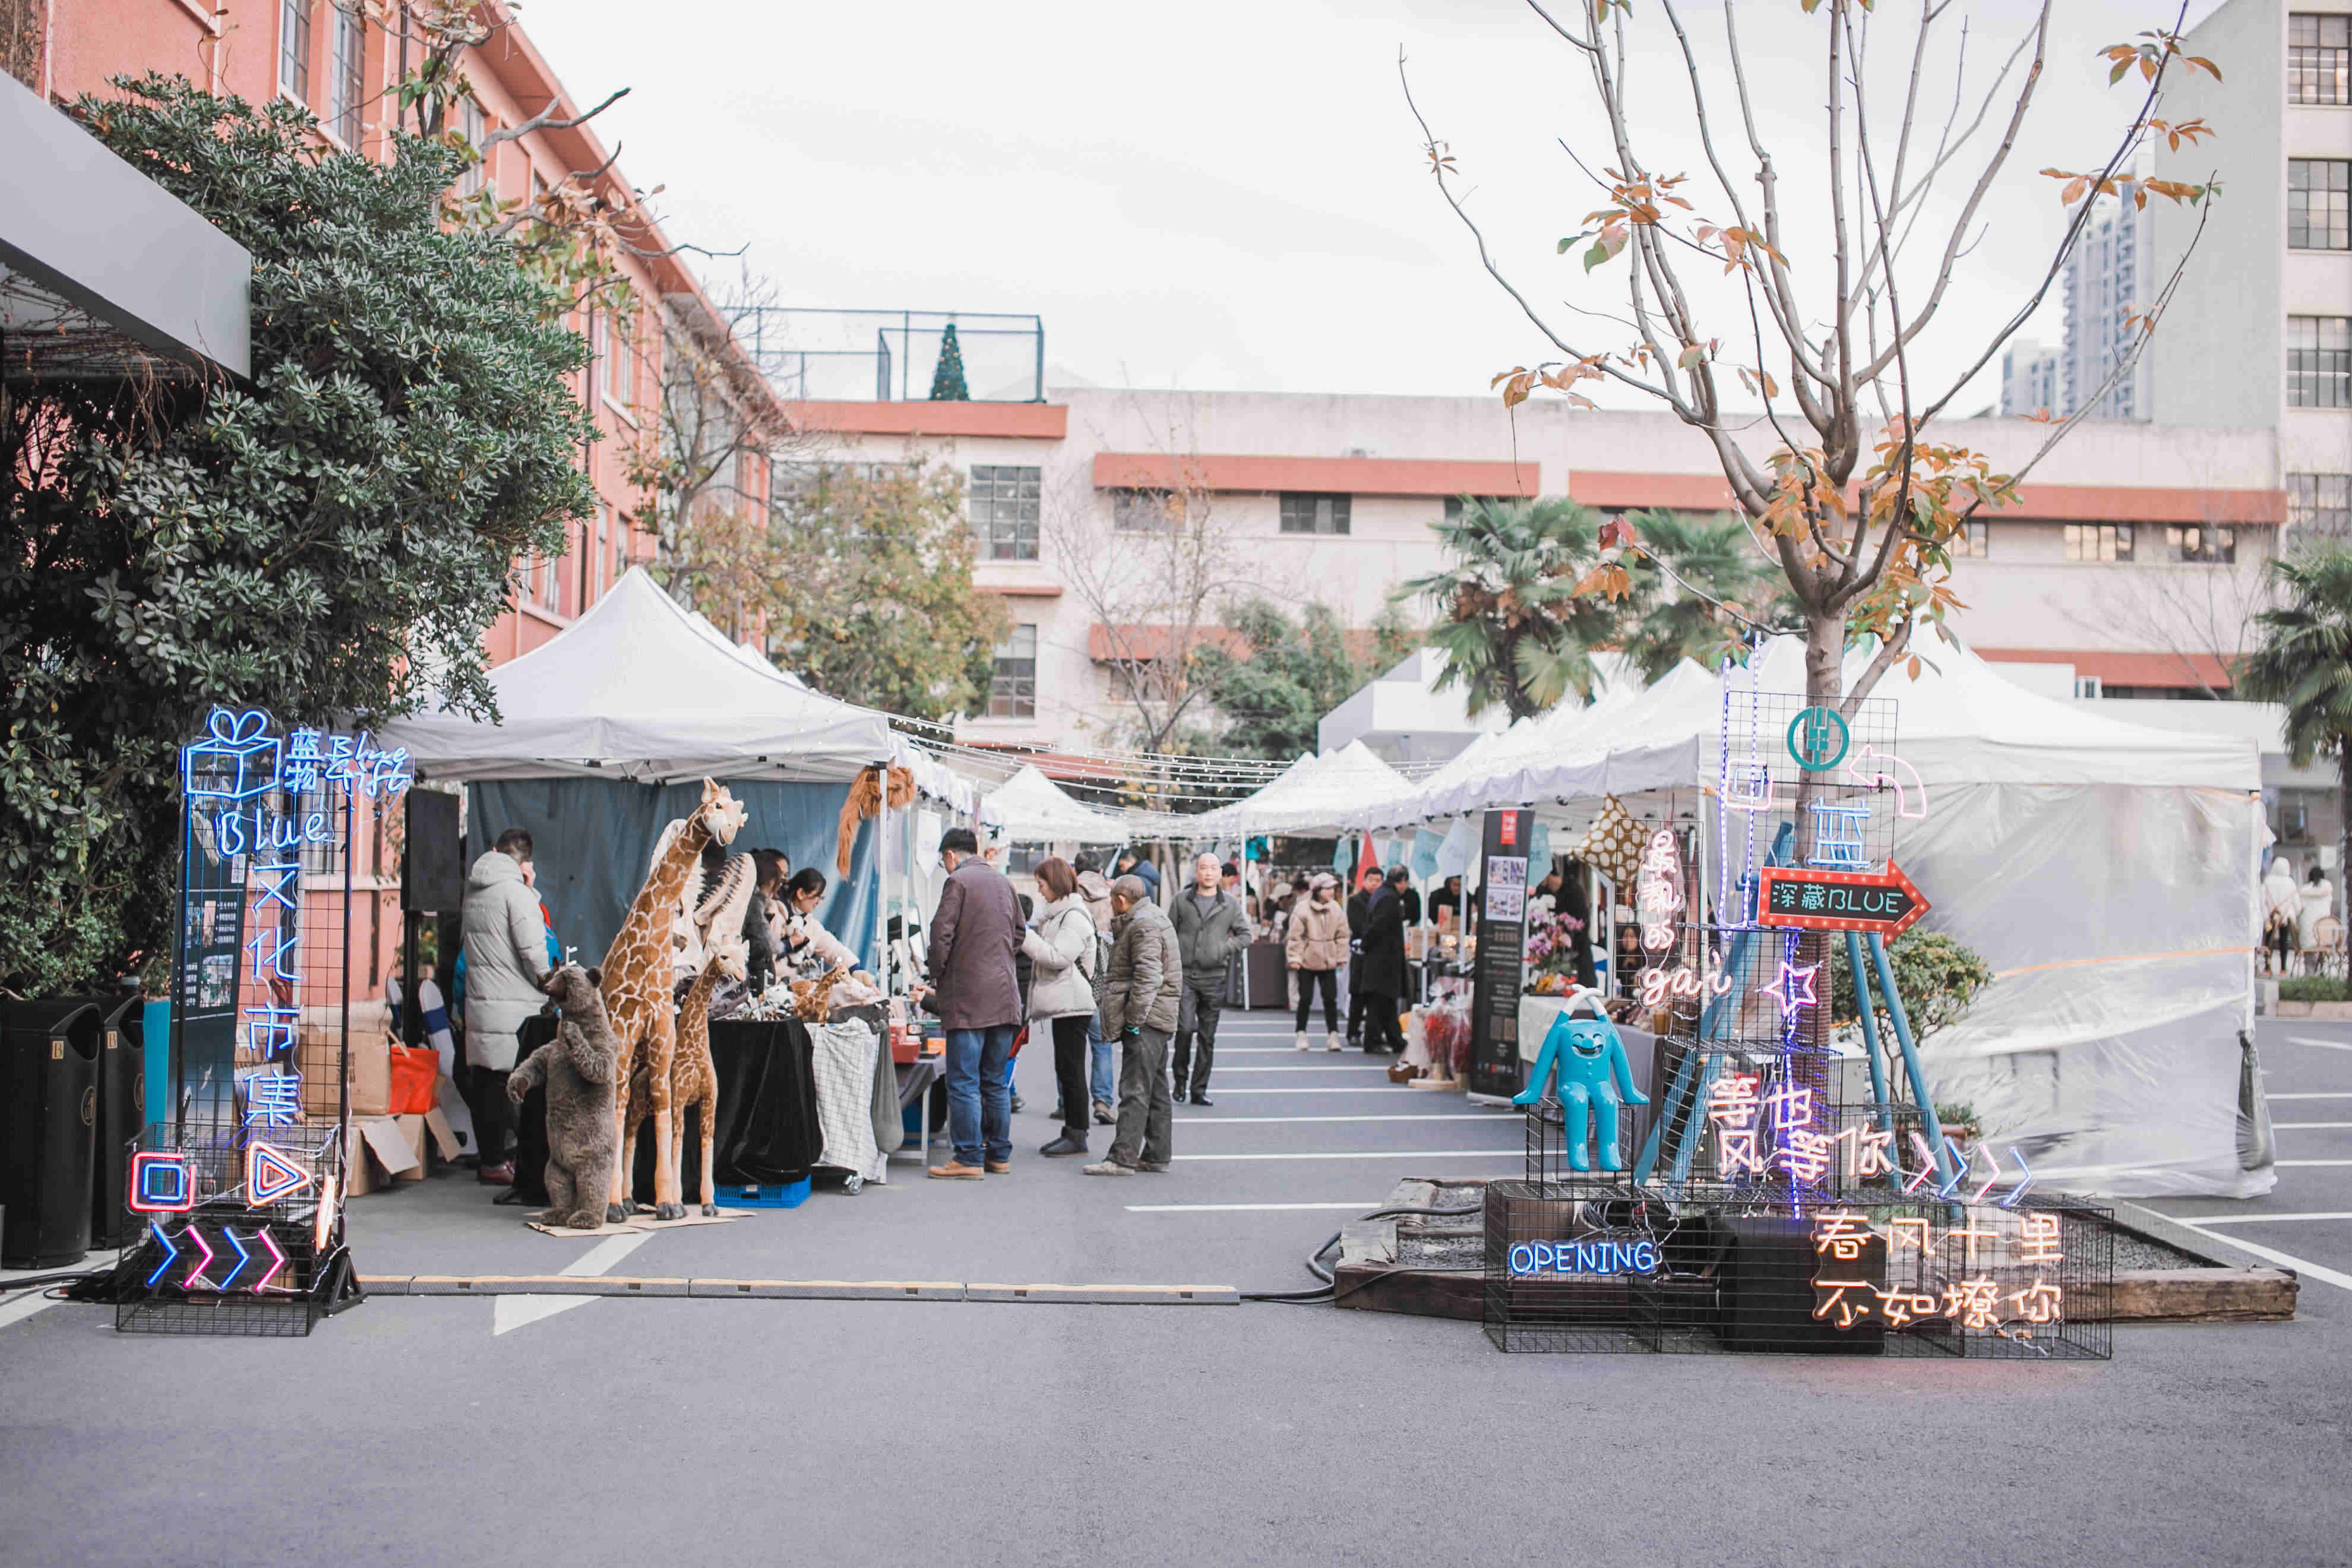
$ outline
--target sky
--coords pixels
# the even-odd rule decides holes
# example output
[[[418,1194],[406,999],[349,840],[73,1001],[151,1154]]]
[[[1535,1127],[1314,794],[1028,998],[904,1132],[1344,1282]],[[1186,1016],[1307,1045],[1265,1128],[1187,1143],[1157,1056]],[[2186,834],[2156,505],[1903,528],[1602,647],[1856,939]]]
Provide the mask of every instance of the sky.
[[[580,103],[633,89],[594,123],[676,240],[744,256],[697,265],[721,289],[745,268],[788,305],[1035,313],[1044,320],[1048,363],[1089,383],[1193,389],[1434,395],[1483,395],[1496,372],[1560,354],[1480,268],[1471,237],[1438,196],[1400,84],[1399,58],[1501,266],[1558,331],[1580,349],[1621,347],[1624,330],[1583,311],[1623,310],[1625,259],[1589,275],[1557,242],[1583,229],[1599,193],[1559,142],[1597,169],[1611,161],[1581,59],[1516,0],[1202,0],[1173,8],[1043,0],[853,6],[791,0],[532,0],[521,20]],[[1954,381],[2040,279],[2063,221],[2053,182],[2034,171],[2102,164],[2137,100],[2108,86],[2096,49],[2175,15],[2135,0],[2059,0],[2045,73],[2014,157],[1979,216],[1940,318],[1923,340],[1918,374]],[[1789,192],[1788,249],[1800,286],[1828,291],[1812,234],[1826,224],[1825,25],[1791,0],[1744,0],[1737,13],[1759,125]],[[1653,171],[1705,173],[1685,72],[1657,0],[1634,0],[1629,89],[1635,150]],[[2033,15],[2026,0],[1955,0],[1927,57],[1925,119],[1941,125],[1958,65],[1980,89]],[[1882,0],[1865,86],[1889,146],[1918,12]],[[1719,139],[1738,133],[1722,56],[1722,4],[1683,0]],[[1699,311],[1736,362],[1748,309],[1698,269]],[[1941,237],[1973,172],[1965,155],[1921,222],[1921,239]],[[1997,363],[1966,386],[1954,409],[1967,413],[1998,397]],[[1918,299],[1937,245],[1915,242],[1907,258]],[[2055,289],[2028,334],[2058,338]],[[1696,205],[1728,218],[1722,196],[1699,192]],[[1990,152],[1998,115],[1969,151]]]

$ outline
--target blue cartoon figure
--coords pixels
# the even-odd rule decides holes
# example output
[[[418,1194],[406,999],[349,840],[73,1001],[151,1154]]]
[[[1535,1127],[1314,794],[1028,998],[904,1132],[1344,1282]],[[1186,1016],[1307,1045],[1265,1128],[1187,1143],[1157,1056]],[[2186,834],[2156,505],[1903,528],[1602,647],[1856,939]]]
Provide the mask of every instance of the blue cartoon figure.
[[[1587,1150],[1598,1122],[1598,1168],[1612,1172],[1624,1168],[1618,1140],[1621,1106],[1650,1103],[1635,1088],[1625,1047],[1614,1026],[1604,1016],[1574,1017],[1575,1001],[1553,1020],[1526,1088],[1513,1099],[1516,1105],[1538,1105],[1557,1080],[1556,1097],[1561,1108],[1568,1163],[1572,1171],[1586,1172],[1595,1168]],[[1592,992],[1580,992],[1578,1002],[1598,996]]]

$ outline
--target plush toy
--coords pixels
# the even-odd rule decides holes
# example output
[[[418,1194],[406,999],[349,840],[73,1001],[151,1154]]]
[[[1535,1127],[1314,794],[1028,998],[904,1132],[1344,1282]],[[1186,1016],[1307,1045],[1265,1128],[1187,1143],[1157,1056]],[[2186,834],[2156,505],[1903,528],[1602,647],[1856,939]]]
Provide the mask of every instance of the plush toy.
[[[592,1230],[603,1224],[616,1157],[616,1074],[620,1044],[604,1008],[599,970],[567,963],[551,972],[544,984],[562,1016],[556,1039],[541,1047],[510,1073],[506,1086],[509,1099],[520,1105],[533,1084],[545,1083],[548,1154],[544,1176],[551,1206],[539,1216],[543,1222]]]
[[[1536,1106],[1556,1084],[1569,1166],[1576,1173],[1595,1168],[1587,1148],[1597,1129],[1599,1169],[1615,1171],[1624,1167],[1618,1141],[1619,1111],[1622,1104],[1648,1104],[1633,1081],[1630,1062],[1621,1036],[1607,1017],[1577,1018],[1573,1004],[1556,1017],[1545,1038],[1526,1088],[1514,1100],[1515,1105]],[[1586,991],[1580,999],[1598,1000],[1596,994]]]

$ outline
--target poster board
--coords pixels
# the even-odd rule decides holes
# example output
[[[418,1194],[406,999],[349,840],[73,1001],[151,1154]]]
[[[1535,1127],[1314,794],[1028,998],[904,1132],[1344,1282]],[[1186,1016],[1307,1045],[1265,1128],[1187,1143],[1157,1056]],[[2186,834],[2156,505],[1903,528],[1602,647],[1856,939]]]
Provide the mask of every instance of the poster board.
[[[1528,877],[1535,814],[1528,809],[1505,809],[1485,813],[1475,902],[1478,940],[1474,975],[1469,1092],[1473,1095],[1508,1100],[1522,1088],[1523,1067],[1518,1047],[1518,1011],[1524,977]]]

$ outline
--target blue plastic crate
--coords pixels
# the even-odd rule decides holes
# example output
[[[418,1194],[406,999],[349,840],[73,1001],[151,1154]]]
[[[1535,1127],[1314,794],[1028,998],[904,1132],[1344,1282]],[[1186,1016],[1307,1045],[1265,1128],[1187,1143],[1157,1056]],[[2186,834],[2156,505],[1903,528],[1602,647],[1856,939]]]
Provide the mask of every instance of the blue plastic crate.
[[[718,1201],[721,1207],[744,1207],[790,1209],[798,1207],[807,1200],[812,1187],[811,1177],[804,1175],[794,1182],[750,1187],[738,1184],[719,1184]]]

